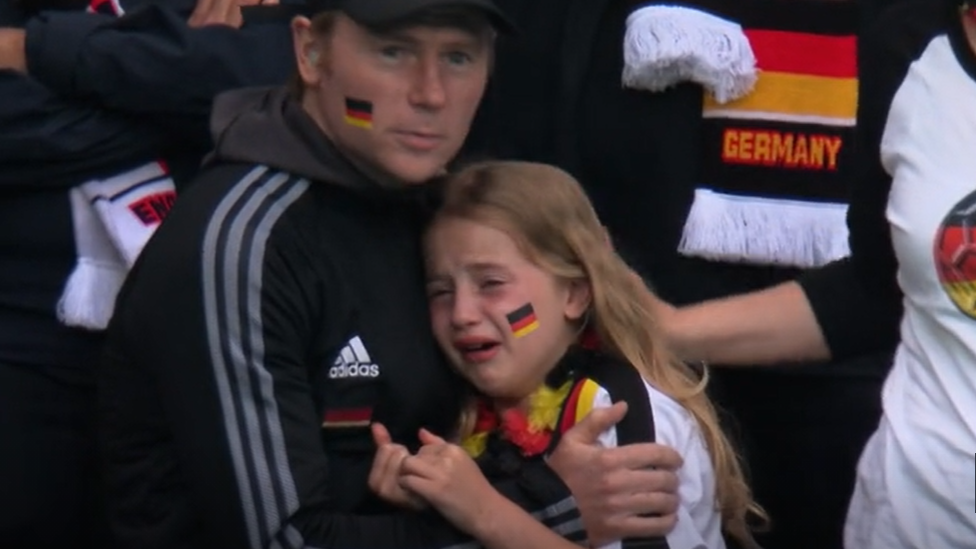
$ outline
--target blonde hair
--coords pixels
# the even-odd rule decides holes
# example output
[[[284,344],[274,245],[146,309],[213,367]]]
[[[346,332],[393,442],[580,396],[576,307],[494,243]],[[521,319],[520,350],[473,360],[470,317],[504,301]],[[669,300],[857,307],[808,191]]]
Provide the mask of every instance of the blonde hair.
[[[589,312],[589,321],[607,352],[635,366],[651,384],[680,403],[695,419],[705,439],[716,477],[716,502],[726,532],[747,546],[755,546],[749,520],[767,521],[765,513],[754,501],[735,450],[721,428],[717,413],[704,390],[707,382],[686,364],[676,359],[661,343],[654,315],[639,296],[648,290],[642,281],[613,250],[595,211],[581,187],[570,175],[555,167],[536,163],[495,161],[474,164],[447,178],[443,183],[441,200],[435,218],[460,218],[486,224],[507,232],[515,241],[526,257],[557,278],[566,281],[585,281],[591,289],[592,301]],[[461,421],[465,424],[471,424],[470,410]]]

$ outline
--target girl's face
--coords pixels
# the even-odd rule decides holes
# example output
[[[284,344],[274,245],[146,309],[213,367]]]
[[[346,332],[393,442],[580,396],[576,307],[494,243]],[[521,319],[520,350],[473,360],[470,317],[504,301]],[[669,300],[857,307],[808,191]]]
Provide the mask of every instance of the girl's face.
[[[576,337],[576,326],[590,302],[587,285],[566,283],[557,279],[525,257],[513,239],[505,232],[477,222],[454,218],[440,218],[431,228],[425,241],[429,303],[433,330],[438,342],[456,369],[483,393],[497,400],[504,406],[518,405],[543,383],[544,379]]]

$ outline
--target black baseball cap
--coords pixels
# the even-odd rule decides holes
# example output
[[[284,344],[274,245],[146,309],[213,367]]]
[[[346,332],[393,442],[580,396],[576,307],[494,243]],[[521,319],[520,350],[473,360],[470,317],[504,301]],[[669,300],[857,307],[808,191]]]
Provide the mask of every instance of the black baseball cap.
[[[367,27],[380,27],[391,26],[421,11],[437,7],[468,7],[482,10],[498,32],[505,34],[516,34],[516,27],[498,6],[491,0],[306,0],[305,7],[307,12],[314,13],[331,10],[341,11],[357,22]]]

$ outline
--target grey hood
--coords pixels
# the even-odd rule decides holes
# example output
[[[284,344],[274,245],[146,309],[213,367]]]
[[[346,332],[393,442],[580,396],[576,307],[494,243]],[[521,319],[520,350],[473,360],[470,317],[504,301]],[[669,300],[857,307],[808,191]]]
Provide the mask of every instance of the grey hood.
[[[311,180],[361,188],[377,188],[377,183],[367,177],[341,154],[284,86],[271,88],[250,88],[223,93],[216,98],[211,119],[211,130],[216,146],[208,161],[235,162],[262,164]]]

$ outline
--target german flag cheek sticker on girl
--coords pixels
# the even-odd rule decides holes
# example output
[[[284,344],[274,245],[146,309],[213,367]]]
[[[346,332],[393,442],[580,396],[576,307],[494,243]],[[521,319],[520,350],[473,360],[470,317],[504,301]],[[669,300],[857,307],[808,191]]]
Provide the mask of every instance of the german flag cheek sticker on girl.
[[[526,304],[507,315],[507,319],[510,325],[512,332],[516,338],[521,338],[531,333],[537,329],[539,325],[538,320],[531,303]]]

